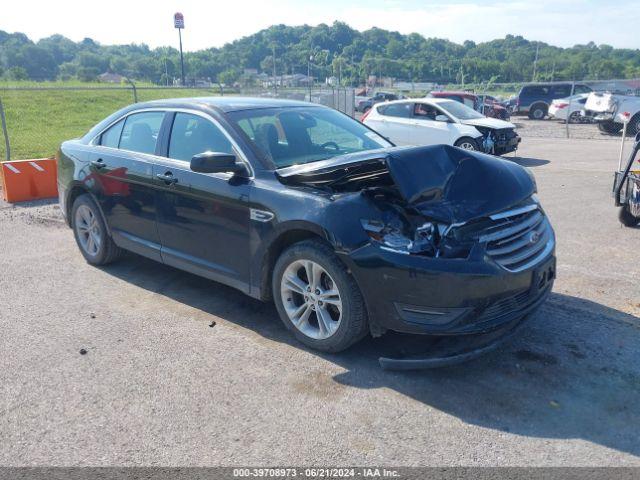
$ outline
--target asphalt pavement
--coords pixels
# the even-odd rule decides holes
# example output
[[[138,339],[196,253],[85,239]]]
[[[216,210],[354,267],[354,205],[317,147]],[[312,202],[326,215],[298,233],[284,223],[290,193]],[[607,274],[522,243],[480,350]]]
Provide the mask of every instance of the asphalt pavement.
[[[402,337],[394,335],[364,341],[343,354],[316,354],[293,341],[278,318],[275,309],[222,285],[131,255],[105,269],[86,265],[53,201],[0,207],[0,465],[58,465],[73,466],[154,465],[173,466],[236,465],[551,466],[640,466],[640,230],[620,227],[610,195],[613,171],[617,165],[618,142],[611,139],[573,140],[525,137],[516,161],[531,168],[538,179],[539,195],[557,232],[558,278],[551,298],[516,338],[493,353],[464,365],[423,372],[386,372],[377,365],[379,353],[402,348]]]

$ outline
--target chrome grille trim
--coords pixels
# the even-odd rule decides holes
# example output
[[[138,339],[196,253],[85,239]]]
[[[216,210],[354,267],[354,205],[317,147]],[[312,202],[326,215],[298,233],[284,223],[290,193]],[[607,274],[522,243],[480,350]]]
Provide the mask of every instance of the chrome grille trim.
[[[471,235],[477,241],[486,245],[486,254],[507,271],[518,272],[531,268],[549,255],[555,247],[555,241],[552,229],[546,217],[536,204],[523,207],[491,215],[488,226],[486,221],[482,226]]]

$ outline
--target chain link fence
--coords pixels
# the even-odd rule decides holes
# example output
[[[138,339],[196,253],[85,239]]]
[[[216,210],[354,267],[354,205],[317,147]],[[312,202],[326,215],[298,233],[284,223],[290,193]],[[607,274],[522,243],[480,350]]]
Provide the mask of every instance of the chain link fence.
[[[323,104],[354,116],[354,89],[325,87],[308,89],[294,89],[226,91],[217,85],[209,88],[197,87],[160,87],[138,86],[132,83],[128,85],[108,86],[53,86],[49,87],[27,86],[0,86],[0,122],[4,128],[0,128],[0,161],[20,159],[43,158],[54,156],[60,143],[64,140],[81,136],[94,125],[115,111],[132,103],[167,98],[230,95],[237,95],[293,99]]]

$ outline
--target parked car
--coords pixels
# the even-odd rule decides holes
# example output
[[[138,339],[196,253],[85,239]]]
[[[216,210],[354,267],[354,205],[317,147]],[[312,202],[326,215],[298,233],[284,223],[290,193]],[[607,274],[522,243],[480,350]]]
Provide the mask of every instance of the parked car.
[[[400,99],[402,97],[393,93],[382,92],[378,92],[374,95],[364,100],[362,100],[356,103],[356,111],[361,113],[365,113],[370,110],[373,105],[383,102],[391,101]]]
[[[515,130],[515,125],[501,120],[486,117],[469,107],[450,99],[425,98],[417,100],[403,100],[377,105],[361,120],[368,126],[385,136],[398,145],[428,145],[445,144],[497,155],[502,155],[516,150],[521,140]]]
[[[62,143],[58,156],[59,205],[72,230],[81,253],[92,266],[113,262],[126,249],[163,263],[232,286],[257,299],[274,302],[285,326],[306,346],[331,353],[345,349],[369,333],[377,337],[388,330],[419,334],[472,336],[492,332],[491,343],[509,333],[550,294],[555,275],[555,234],[536,196],[536,183],[527,168],[493,157],[446,146],[397,148],[368,127],[333,109],[298,101],[223,97],[166,100],[135,104],[112,114],[80,138]]]
[[[559,82],[557,83],[536,83],[524,85],[521,89],[518,95],[514,112],[516,114],[524,114],[528,115],[530,119],[541,120],[547,116],[550,104],[554,99],[565,98],[577,94],[588,93],[593,90],[585,84],[574,84],[570,82]]]
[[[510,112],[493,97],[488,95],[478,95],[468,92],[456,92],[442,91],[438,92],[434,91],[429,93],[428,98],[444,98],[453,100],[463,104],[479,112],[488,117],[497,119],[508,120],[510,116]]]
[[[568,117],[570,123],[590,123],[594,118],[584,112],[584,107],[589,94],[578,94],[567,98],[555,99],[551,102],[548,113],[550,118],[566,121]]]
[[[635,135],[640,132],[640,97],[629,95],[620,95],[607,92],[593,92],[588,97],[585,104],[585,114],[593,116],[594,120],[598,122],[598,129],[604,133],[617,134],[623,129],[624,118],[623,114],[628,112],[630,116],[627,130],[630,134]]]

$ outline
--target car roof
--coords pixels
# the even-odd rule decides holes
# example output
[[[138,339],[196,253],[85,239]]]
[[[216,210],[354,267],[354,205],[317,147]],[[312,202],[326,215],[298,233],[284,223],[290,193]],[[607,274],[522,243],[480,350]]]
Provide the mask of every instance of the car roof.
[[[456,91],[440,91],[436,92],[430,92],[434,97],[450,95],[454,95],[461,96],[469,98],[475,98],[478,96],[475,94],[470,92]]]
[[[225,96],[213,96],[209,97],[199,97],[173,98],[158,100],[135,104],[136,109],[155,107],[174,107],[197,106],[206,106],[216,108],[226,113],[236,111],[257,109],[272,108],[299,107],[323,107],[320,105],[308,102],[282,99],[251,97]]]

